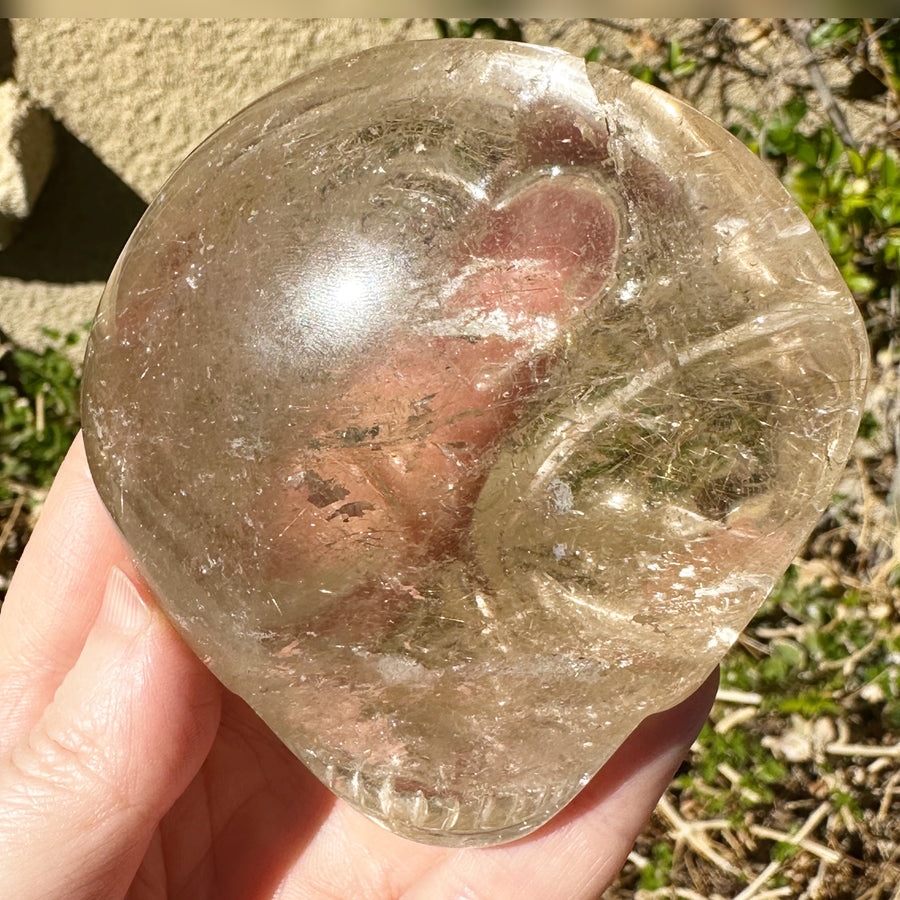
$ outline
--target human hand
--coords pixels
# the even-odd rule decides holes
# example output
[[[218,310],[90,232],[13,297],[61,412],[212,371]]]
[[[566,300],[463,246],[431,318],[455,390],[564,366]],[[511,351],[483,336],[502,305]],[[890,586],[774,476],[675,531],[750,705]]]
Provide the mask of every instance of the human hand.
[[[715,691],[714,676],[689,700],[646,721],[567,809],[531,836],[501,847],[455,850],[415,844],[387,832],[333,797],[284,747],[242,701],[222,688],[177,636],[130,565],[124,547],[93,488],[79,439],[66,459],[11,586],[0,621],[0,895],[18,900],[144,898],[410,898],[573,898],[598,896],[617,874],[636,836],[703,722]]]

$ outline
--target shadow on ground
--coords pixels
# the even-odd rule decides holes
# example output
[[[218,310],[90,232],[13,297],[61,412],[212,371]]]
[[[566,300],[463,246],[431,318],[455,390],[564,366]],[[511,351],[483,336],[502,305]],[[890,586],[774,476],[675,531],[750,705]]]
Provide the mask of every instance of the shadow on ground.
[[[65,284],[106,280],[122,248],[147,206],[141,197],[104,164],[93,151],[57,122],[55,126],[56,153],[54,167],[29,219],[25,222],[19,235],[7,249],[0,252],[0,276]]]

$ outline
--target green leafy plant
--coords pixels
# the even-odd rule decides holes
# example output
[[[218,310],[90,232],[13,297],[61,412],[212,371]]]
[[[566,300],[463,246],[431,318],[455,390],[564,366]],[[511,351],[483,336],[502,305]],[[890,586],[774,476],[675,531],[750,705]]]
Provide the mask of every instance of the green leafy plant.
[[[673,82],[691,75],[697,70],[699,60],[687,54],[679,41],[673,40],[667,44],[668,53],[665,60],[660,67],[652,67],[644,63],[636,63],[629,68],[630,74],[634,77],[663,89],[668,89]]]
[[[640,879],[640,887],[644,890],[655,890],[665,887],[669,882],[669,876],[674,860],[674,849],[667,842],[658,842],[652,847],[651,858],[641,870]]]
[[[767,117],[751,115],[752,124],[734,129],[749,147],[773,164],[784,183],[820,234],[850,289],[855,293],[867,321],[874,351],[884,348],[897,331],[898,324],[893,293],[900,278],[900,156],[894,149],[879,147],[857,149],[846,146],[830,125],[804,131],[808,110],[806,102],[798,96]]]
[[[897,19],[826,19],[813,26],[808,37],[808,43],[811,48],[829,51],[836,56],[855,57],[861,61],[863,66],[855,79],[878,83],[882,86],[868,89],[874,93],[891,90],[895,93],[900,89],[900,30]],[[853,93],[851,82],[851,98]]]
[[[499,19],[487,18],[465,19],[449,19],[435,18],[434,22],[440,38],[470,38],[478,36],[493,39],[515,41],[523,41],[523,35],[520,23],[515,19]]]
[[[35,351],[19,345],[0,334],[0,600],[11,571],[30,530],[30,525],[40,508],[47,490],[79,428],[80,375],[66,351],[81,340],[83,335],[75,332],[64,335],[50,329],[44,329],[49,343],[42,351]]]

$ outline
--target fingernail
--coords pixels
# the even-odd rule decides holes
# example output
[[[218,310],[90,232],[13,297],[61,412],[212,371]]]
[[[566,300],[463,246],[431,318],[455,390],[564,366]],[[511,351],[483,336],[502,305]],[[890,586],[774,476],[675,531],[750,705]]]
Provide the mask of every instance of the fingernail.
[[[135,635],[146,629],[152,620],[152,610],[145,602],[139,590],[121,569],[113,567],[109,574],[99,618],[115,628],[121,633],[127,635]]]

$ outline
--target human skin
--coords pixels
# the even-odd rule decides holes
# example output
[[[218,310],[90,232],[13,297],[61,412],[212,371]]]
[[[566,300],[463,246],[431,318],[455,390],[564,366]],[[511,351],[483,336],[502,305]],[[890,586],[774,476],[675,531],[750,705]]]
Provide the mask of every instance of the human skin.
[[[94,490],[79,438],[68,455],[12,582],[0,623],[0,896],[28,900],[64,897],[70,900],[177,898],[233,900],[319,898],[455,900],[461,898],[568,900],[598,897],[618,872],[635,838],[702,725],[714,696],[716,675],[681,705],[647,719],[565,811],[532,835],[508,845],[482,849],[448,849],[416,844],[387,832],[332,796],[284,747],[242,701],[222,688],[178,637],[129,563],[127,551]]]

